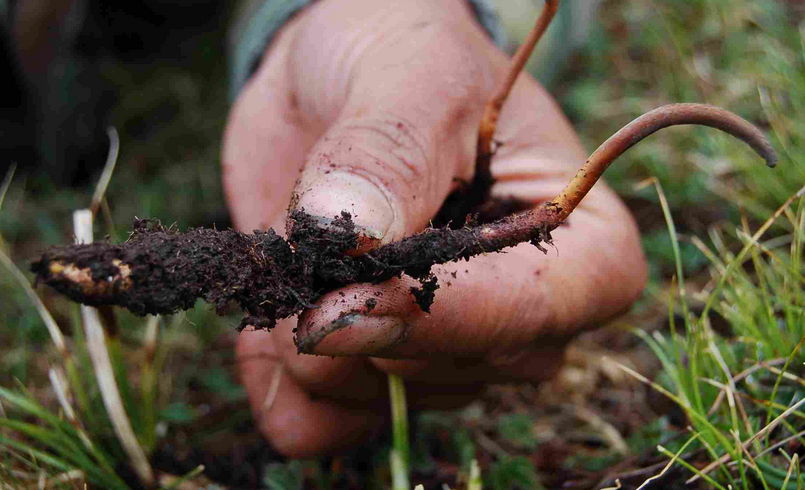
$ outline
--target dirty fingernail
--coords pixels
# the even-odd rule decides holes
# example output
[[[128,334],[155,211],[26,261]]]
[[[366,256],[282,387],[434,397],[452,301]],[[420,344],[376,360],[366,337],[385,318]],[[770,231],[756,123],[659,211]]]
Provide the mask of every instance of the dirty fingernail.
[[[336,356],[357,355],[373,355],[384,351],[398,344],[404,339],[406,331],[406,324],[402,319],[390,316],[368,316],[358,312],[347,312],[336,319],[323,325],[300,325],[296,341],[299,353]]]
[[[376,184],[361,176],[343,171],[333,171],[318,178],[308,185],[300,197],[298,207],[303,209],[309,214],[329,219],[339,216],[342,211],[348,211],[352,216],[353,222],[361,228],[361,233],[371,239],[380,240],[385,238],[395,218],[395,214],[388,197]]]

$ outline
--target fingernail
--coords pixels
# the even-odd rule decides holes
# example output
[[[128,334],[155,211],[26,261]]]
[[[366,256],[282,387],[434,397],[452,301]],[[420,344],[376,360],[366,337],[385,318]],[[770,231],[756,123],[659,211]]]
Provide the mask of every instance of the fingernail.
[[[371,355],[380,353],[398,344],[405,338],[406,330],[406,323],[400,318],[389,316],[368,316],[358,312],[346,312],[334,320],[321,326],[300,326],[296,340],[298,352],[310,354],[338,356],[357,355]]]
[[[339,216],[343,210],[350,213],[355,224],[362,229],[361,233],[371,240],[382,240],[387,234],[395,218],[394,211],[387,196],[377,185],[363,177],[355,174],[341,171],[333,171],[318,178],[308,185],[306,190],[301,196],[297,207],[302,208],[309,214],[329,219]]]

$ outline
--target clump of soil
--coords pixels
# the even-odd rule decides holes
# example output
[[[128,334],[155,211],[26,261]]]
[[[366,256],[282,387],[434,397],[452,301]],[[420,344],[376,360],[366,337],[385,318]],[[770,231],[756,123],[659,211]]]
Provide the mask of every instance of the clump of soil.
[[[198,297],[212,304],[220,314],[233,301],[247,314],[239,327],[250,325],[267,329],[274,327],[277,320],[295,315],[306,308],[314,308],[323,294],[345,285],[361,282],[376,283],[405,274],[419,280],[423,286],[410,289],[420,309],[429,312],[439,286],[430,269],[432,265],[469,258],[482,253],[496,251],[523,241],[530,241],[544,251],[539,242],[550,241],[550,226],[524,228],[521,215],[511,216],[490,224],[471,227],[432,229],[358,256],[351,255],[362,238],[348,212],[326,221],[300,210],[292,211],[290,231],[287,242],[272,229],[246,234],[231,230],[191,229],[184,233],[162,225],[157,220],[136,220],[130,238],[122,244],[103,242],[81,245],[50,247],[31,267],[37,278],[75,301],[91,305],[116,305],[125,307],[137,314],[167,314],[192,307]],[[541,212],[550,214],[551,206],[544,206]]]
[[[98,242],[86,245],[50,247],[31,267],[37,278],[76,301],[92,305],[111,304],[125,307],[137,314],[165,314],[193,307],[198,297],[216,306],[216,311],[222,313],[230,302],[237,302],[247,314],[245,321],[267,328],[273,327],[273,319],[291,316],[316,299],[310,288],[289,244],[272,230],[260,231],[248,235],[230,230],[224,231],[200,228],[181,233],[154,220],[136,220],[129,240],[121,244]],[[57,265],[70,265],[88,273],[81,276],[59,272]]]

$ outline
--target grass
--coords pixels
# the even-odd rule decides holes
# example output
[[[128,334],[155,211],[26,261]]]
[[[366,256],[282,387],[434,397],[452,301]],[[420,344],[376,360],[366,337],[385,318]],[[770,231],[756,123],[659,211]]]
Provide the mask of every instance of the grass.
[[[599,33],[602,48],[583,58],[592,64],[609,63],[613,44],[632,54],[617,60],[619,78],[584,78],[566,91],[565,105],[584,122],[608,134],[612,118],[672,99],[707,102],[727,107],[768,128],[781,157],[779,172],[756,167],[752,155],[717,135],[680,130],[666,140],[642,143],[608,179],[621,193],[636,199],[661,202],[668,231],[658,230],[657,222],[640,224],[651,230],[644,237],[653,266],[652,281],[656,287],[670,271],[679,289],[669,300],[670,330],[650,334],[635,330],[660,358],[663,368],[655,384],[628,368],[623,368],[651,385],[681,407],[692,430],[688,450],[701,449],[711,462],[704,471],[681,458],[675,459],[708,488],[801,488],[798,460],[777,446],[785,438],[802,443],[803,411],[797,409],[801,398],[803,353],[802,215],[803,203],[797,193],[805,182],[805,163],[802,159],[803,127],[799,120],[805,97],[805,24],[793,21],[780,2],[616,2],[607,28]],[[695,211],[682,213],[687,206],[705,210],[714,198],[729,204],[716,221],[690,218]],[[649,197],[650,186],[635,190],[625,184],[647,174],[657,177],[659,193]],[[636,75],[659,64],[669,69],[651,71],[653,80]],[[603,90],[611,103],[591,103]],[[674,222],[681,222],[686,235],[681,237]],[[694,285],[685,280],[684,271],[694,276]],[[674,454],[660,446],[660,453],[670,457]],[[720,323],[717,333],[712,322]]]
[[[658,176],[673,209],[690,206],[707,209],[706,202],[726,200],[744,208],[755,219],[764,220],[785,198],[798,190],[798,183],[805,181],[805,163],[795,148],[801,144],[802,124],[798,117],[805,102],[802,29],[786,11],[784,3],[775,1],[733,2],[696,0],[689,2],[607,2],[601,27],[596,32],[588,50],[575,64],[586,75],[573,80],[562,91],[561,102],[591,148],[631,118],[646,110],[673,101],[702,102],[725,107],[768,130],[782,157],[778,171],[770,172],[757,166],[755,157],[745,148],[712,131],[696,129],[680,129],[641,144],[610,170],[606,178],[621,194],[656,201],[650,193],[633,191],[629,183],[647,176]],[[728,217],[738,218],[734,211]]]
[[[676,259],[679,275],[680,300],[684,321],[679,328],[672,321],[669,339],[662,335],[650,336],[639,330],[635,332],[649,344],[663,364],[665,386],[654,383],[630,369],[625,370],[672,400],[684,410],[695,435],[690,441],[699,440],[713,461],[702,472],[685,462],[685,466],[717,488],[724,488],[737,479],[743,488],[754,488],[758,481],[765,488],[798,488],[791,482],[783,485],[790,459],[785,460],[785,468],[778,467],[769,448],[772,432],[780,425],[785,428],[774,436],[778,440],[790,436],[797,437],[805,423],[805,413],[796,409],[805,403],[796,392],[805,382],[800,376],[803,370],[794,368],[805,360],[803,326],[805,319],[802,300],[802,277],[799,271],[805,229],[801,227],[805,213],[805,201],[799,192],[793,196],[753,235],[736,236],[735,240],[744,245],[736,255],[725,246],[720,256],[700,244],[712,262],[714,272],[713,286],[701,294],[706,305],[701,317],[690,314],[682,279],[681,259],[677,249]],[[791,243],[782,247],[791,255],[784,257],[757,241],[792,203],[798,203],[797,215],[786,214],[794,231]],[[730,324],[729,336],[715,334],[709,324],[707,311],[717,300],[720,311]],[[661,188],[657,186],[672,238],[678,240]],[[742,268],[744,260],[751,260],[756,270],[751,274]],[[749,370],[760,370],[759,374],[750,377],[740,374]],[[783,360],[782,370],[769,366]],[[759,256],[758,249],[763,250],[768,258]],[[706,476],[710,470],[718,470],[714,476]],[[797,485],[804,485],[805,481],[795,480]]]
[[[492,388],[481,400],[459,412],[410,414],[410,482],[430,488],[483,479],[484,488],[536,488],[572,484],[577,488],[615,487],[636,488],[647,481],[668,486],[698,475],[698,488],[805,488],[800,466],[805,408],[800,406],[805,380],[801,340],[805,334],[802,258],[804,205],[797,197],[761,235],[753,236],[805,182],[805,25],[777,1],[678,0],[666,1],[608,0],[586,49],[573,58],[552,89],[590,149],[641,112],[672,101],[705,102],[729,108],[766,129],[782,159],[773,172],[760,165],[750,150],[711,130],[680,128],[649,139],[624,156],[605,176],[635,210],[652,270],[649,292],[632,314],[605,332],[607,361],[600,361],[602,350],[584,350],[557,381],[538,389],[526,386]],[[250,452],[243,465],[265,489],[389,488],[391,437],[355,454],[304,462],[286,462],[260,443],[236,376],[231,347],[236,318],[218,320],[202,305],[156,324],[116,311],[117,329],[107,330],[107,343],[116,381],[135,436],[154,468],[184,476],[204,462],[208,479],[221,482],[237,470],[225,463],[237,451]],[[5,411],[0,416],[0,478],[21,489],[42,476],[58,488],[128,488],[133,477],[123,448],[105,414],[77,309],[57,297],[42,297],[64,332],[70,361],[56,347],[26,293],[10,275],[0,274],[0,401]],[[217,159],[226,103],[204,104],[225,99],[224,77],[211,76],[215,49],[188,56],[187,63],[164,62],[160,68],[107,64],[103,71],[126,93],[112,113],[122,141],[119,166],[107,192],[113,227],[99,217],[95,235],[122,238],[134,214],[178,221],[178,226],[226,225]],[[22,269],[41,245],[70,240],[70,212],[89,205],[93,189],[61,189],[36,176],[19,172],[1,194],[0,227],[7,251]],[[667,198],[664,205],[653,185],[635,189],[635,184],[656,176]],[[56,395],[62,389],[76,416],[74,424]],[[63,367],[64,388],[50,382],[49,371]],[[637,376],[658,392],[660,401],[631,381]],[[598,418],[584,418],[571,407],[583,407]],[[141,121],[158,121],[145,132]]]

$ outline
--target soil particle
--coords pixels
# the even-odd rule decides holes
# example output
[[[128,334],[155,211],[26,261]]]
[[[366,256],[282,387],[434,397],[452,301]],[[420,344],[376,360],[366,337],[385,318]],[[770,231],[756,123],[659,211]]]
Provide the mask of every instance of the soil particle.
[[[375,298],[370,298],[365,301],[366,310],[365,313],[369,313],[370,312],[377,306],[378,302]]]
[[[30,267],[38,279],[79,302],[94,305],[106,304],[123,306],[138,314],[166,314],[191,308],[199,297],[214,305],[218,313],[223,313],[229,303],[236,302],[246,314],[239,327],[273,328],[277,320],[295,315],[306,308],[318,308],[317,301],[327,292],[352,283],[377,283],[405,274],[419,281],[422,287],[410,288],[415,300],[423,311],[429,312],[439,285],[431,270],[433,266],[503,249],[529,239],[541,249],[540,241],[550,242],[549,229],[542,225],[524,230],[520,216],[515,215],[493,223],[472,227],[432,229],[360,255],[349,254],[359,246],[361,236],[347,211],[330,219],[313,216],[298,208],[289,214],[287,241],[271,230],[246,234],[230,230],[192,229],[184,233],[165,227],[157,220],[136,220],[129,240],[120,244],[102,242],[85,245],[51,247]],[[86,279],[81,282],[63,272],[69,267]],[[123,268],[128,268],[126,280],[115,280],[123,275]]]
[[[419,288],[414,287],[410,288],[410,292],[414,297],[417,304],[425,313],[430,313],[430,308],[434,301],[435,295],[435,291],[440,288],[436,276],[431,276],[430,278],[420,282],[423,285]]]

